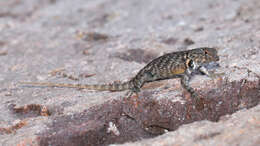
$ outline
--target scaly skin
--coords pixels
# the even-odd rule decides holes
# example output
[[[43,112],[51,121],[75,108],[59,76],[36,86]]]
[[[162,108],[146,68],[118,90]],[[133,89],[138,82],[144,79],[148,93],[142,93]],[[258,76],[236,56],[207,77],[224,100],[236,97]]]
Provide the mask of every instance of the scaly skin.
[[[135,77],[133,77],[130,81],[122,83],[104,84],[91,85],[73,84],[66,84],[48,83],[26,82],[20,82],[23,84],[38,86],[57,87],[65,87],[85,89],[104,91],[108,90],[109,91],[118,91],[129,90],[130,96],[134,93],[138,94],[145,83],[161,80],[176,78],[181,78],[181,83],[182,87],[186,89],[192,95],[196,96],[195,90],[191,86],[190,88],[189,82],[192,77],[197,74],[202,74],[207,76],[212,77],[216,75],[209,72],[208,69],[217,66],[217,61],[219,61],[219,58],[217,54],[217,50],[214,48],[209,48],[206,47],[202,48],[198,48],[190,50],[184,51],[175,52],[164,55],[153,60],[142,69],[138,73]]]

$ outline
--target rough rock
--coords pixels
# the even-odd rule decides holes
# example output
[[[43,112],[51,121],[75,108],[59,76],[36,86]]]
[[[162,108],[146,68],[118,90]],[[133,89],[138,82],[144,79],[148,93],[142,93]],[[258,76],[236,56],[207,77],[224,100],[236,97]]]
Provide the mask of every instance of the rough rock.
[[[232,1],[220,0],[216,1],[210,0],[185,1],[179,0],[164,1],[156,0],[133,0],[129,1],[111,0],[49,0],[43,1],[39,0],[29,1],[8,0],[0,2],[0,111],[0,145],[92,145],[124,144],[129,145],[178,145],[259,145],[260,131],[259,127],[260,73],[260,0],[236,0]],[[126,81],[135,75],[147,62],[160,55],[170,52],[190,49],[203,46],[212,47],[218,47],[221,68],[216,71],[225,75],[212,79],[202,76],[197,76],[190,82],[202,98],[197,104],[192,102],[188,93],[182,89],[178,79],[168,80],[147,85],[137,98],[128,99],[124,98],[125,92],[100,92],[74,89],[35,87],[22,86],[19,82],[24,81],[91,84],[98,83],[110,83],[114,81]]]

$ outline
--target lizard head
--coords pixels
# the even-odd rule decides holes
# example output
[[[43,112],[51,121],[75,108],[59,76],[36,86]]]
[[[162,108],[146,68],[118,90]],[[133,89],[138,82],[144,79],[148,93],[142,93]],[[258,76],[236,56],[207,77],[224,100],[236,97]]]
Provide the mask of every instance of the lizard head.
[[[218,66],[219,66],[217,62],[218,60],[219,62],[219,56],[218,56],[216,48],[211,48],[206,47],[202,48],[199,48],[191,50],[190,51],[189,56],[188,54],[188,58],[198,65],[199,66],[205,66],[211,68]]]

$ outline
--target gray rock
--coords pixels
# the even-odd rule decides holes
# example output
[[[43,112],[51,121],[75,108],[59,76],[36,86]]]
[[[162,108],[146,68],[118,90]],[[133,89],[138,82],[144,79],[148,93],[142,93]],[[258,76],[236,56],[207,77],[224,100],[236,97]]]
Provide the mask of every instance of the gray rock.
[[[244,0],[229,1],[223,0],[213,1],[203,0],[189,1],[173,0],[169,1],[151,0],[133,0],[129,1],[109,0],[44,0],[25,1],[10,0],[0,2],[0,109],[0,145],[45,145],[44,139],[53,137],[49,142],[54,145],[58,145],[64,140],[71,144],[87,144],[91,144],[104,145],[137,141],[129,145],[147,145],[152,143],[160,145],[170,145],[174,144],[187,145],[259,145],[259,118],[260,80],[260,27],[260,0]],[[140,95],[140,105],[137,109],[130,105],[132,99],[124,99],[125,92],[101,92],[61,88],[28,87],[20,85],[19,81],[25,81],[92,84],[97,83],[109,83],[115,81],[124,81],[130,79],[150,60],[165,53],[195,48],[204,46],[219,48],[220,62],[221,68],[216,71],[226,74],[213,80],[200,76],[195,77],[191,84],[199,93],[202,97],[203,110],[197,111],[189,96],[181,87],[178,79],[169,80],[150,85]],[[106,129],[110,122],[119,134],[114,135]],[[65,132],[72,132],[72,135],[61,135]],[[79,134],[80,133],[89,134],[87,138]],[[149,133],[146,126],[151,129],[154,133]],[[160,135],[167,130],[172,132]],[[141,139],[152,138],[145,140]]]

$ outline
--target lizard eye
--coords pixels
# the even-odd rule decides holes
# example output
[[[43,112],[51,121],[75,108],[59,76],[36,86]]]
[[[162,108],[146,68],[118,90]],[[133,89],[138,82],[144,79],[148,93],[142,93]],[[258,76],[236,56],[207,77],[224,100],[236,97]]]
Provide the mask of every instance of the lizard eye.
[[[194,69],[195,67],[194,61],[192,60],[191,59],[188,63],[188,67]]]

